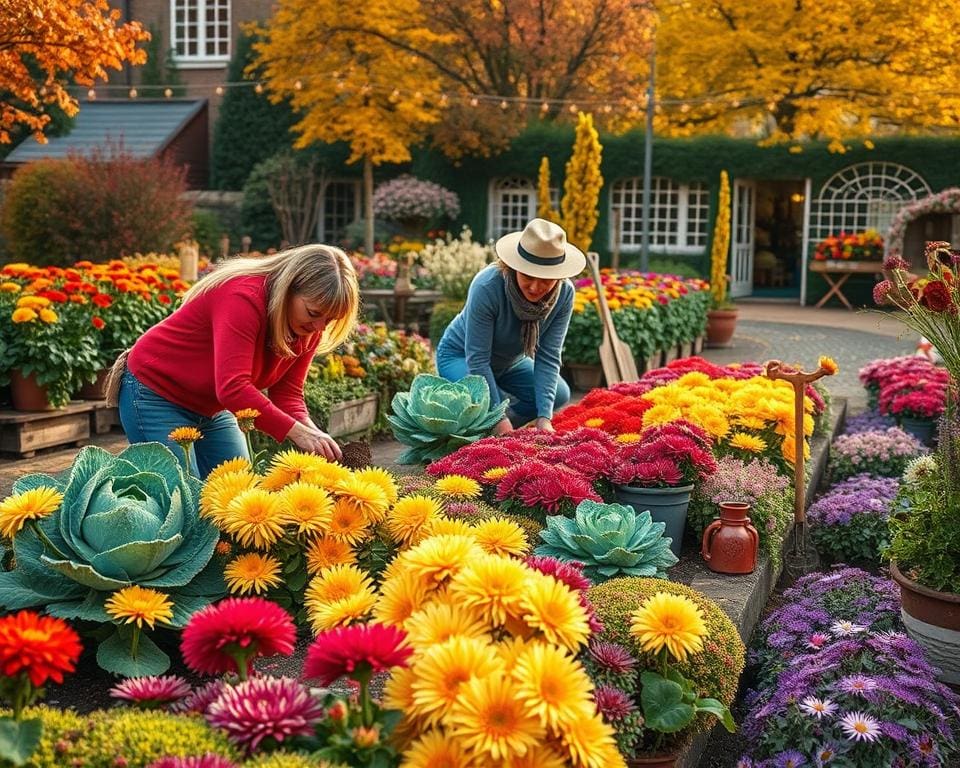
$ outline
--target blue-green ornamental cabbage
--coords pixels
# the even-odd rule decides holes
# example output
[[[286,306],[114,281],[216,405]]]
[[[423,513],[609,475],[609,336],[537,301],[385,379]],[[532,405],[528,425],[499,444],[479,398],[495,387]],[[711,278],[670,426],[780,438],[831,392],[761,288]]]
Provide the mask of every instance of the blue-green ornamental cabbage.
[[[505,401],[491,408],[489,389],[485,379],[478,375],[468,375],[455,383],[431,374],[420,374],[414,380],[409,392],[396,393],[392,401],[392,415],[387,416],[397,440],[410,447],[398,459],[399,464],[426,463],[443,457],[463,446],[488,435],[492,429],[504,416],[508,403]]]
[[[617,504],[606,504],[584,499],[577,507],[573,519],[562,516],[547,516],[545,529],[539,533],[544,543],[536,548],[535,555],[554,557],[563,561],[577,561],[584,564],[584,574],[596,584],[617,576],[634,576],[667,578],[666,569],[677,563],[678,559],[670,549],[671,538],[663,536],[666,524],[662,522],[654,523],[648,510],[638,514],[628,506]]]
[[[64,495],[60,509],[38,523],[48,542],[41,541],[29,527],[17,534],[13,544],[16,566],[12,571],[0,573],[0,607],[9,610],[40,606],[48,613],[62,618],[112,622],[103,605],[113,592],[132,585],[156,589],[168,595],[174,606],[173,626],[182,627],[193,613],[225,593],[222,569],[212,558],[219,536],[216,526],[199,517],[199,481],[183,471],[173,453],[159,442],[131,446],[116,456],[95,446],[81,449],[64,480],[41,473],[23,476],[14,483],[13,494],[44,486],[55,488]]]

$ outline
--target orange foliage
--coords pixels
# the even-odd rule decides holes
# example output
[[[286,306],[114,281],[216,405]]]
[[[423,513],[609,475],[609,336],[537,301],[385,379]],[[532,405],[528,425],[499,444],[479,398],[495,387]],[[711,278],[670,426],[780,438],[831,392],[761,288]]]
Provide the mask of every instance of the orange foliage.
[[[30,128],[38,142],[46,142],[42,132],[50,117],[44,113],[46,105],[56,105],[69,115],[76,114],[80,105],[66,90],[71,80],[82,85],[93,85],[97,79],[107,80],[107,68],[119,70],[124,61],[139,65],[146,60],[146,53],[136,48],[137,42],[149,40],[149,35],[137,21],[120,25],[120,10],[111,9],[106,0],[0,0],[0,143],[10,143],[10,129],[20,125]]]

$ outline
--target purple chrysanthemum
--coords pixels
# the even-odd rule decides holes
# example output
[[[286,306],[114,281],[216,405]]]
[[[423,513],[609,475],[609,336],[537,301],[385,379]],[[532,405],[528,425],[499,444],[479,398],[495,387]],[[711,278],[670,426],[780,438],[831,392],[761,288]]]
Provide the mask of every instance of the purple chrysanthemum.
[[[877,740],[880,735],[880,729],[878,721],[863,712],[855,711],[846,714],[840,718],[840,724],[846,736],[853,741],[865,741],[872,742]]]
[[[776,768],[799,768],[808,765],[806,758],[802,753],[796,750],[788,750],[777,755],[773,760],[773,765]]]
[[[861,633],[868,629],[868,627],[846,620],[840,620],[833,623],[830,628],[833,633],[839,637],[852,635]]]
[[[839,690],[850,694],[862,696],[871,691],[877,690],[877,681],[867,675],[857,674],[844,677],[838,681],[837,686]]]
[[[156,708],[177,702],[191,694],[191,685],[183,678],[176,675],[165,676],[149,676],[129,678],[111,688],[109,693],[114,698],[130,701],[143,708]]]
[[[236,765],[231,761],[218,755],[212,753],[208,753],[202,756],[188,757],[174,757],[170,756],[162,758],[149,764],[148,768],[236,768]]]
[[[804,698],[800,705],[800,709],[805,713],[819,719],[825,716],[829,716],[835,713],[838,706],[828,699],[809,696]]]
[[[825,743],[818,746],[814,752],[815,768],[827,768],[837,756],[839,752],[837,745],[832,743]]]
[[[220,679],[216,679],[201,686],[171,707],[173,711],[184,714],[193,713],[205,715],[210,705],[218,698],[224,687],[225,683]]]
[[[322,718],[324,710],[322,704],[312,696],[302,684],[292,678],[256,677],[233,686],[227,686],[208,709],[206,717],[211,725],[226,731],[231,741],[253,752],[264,739],[272,739],[279,743],[292,737],[312,734],[314,724]]]
[[[598,665],[616,674],[627,674],[636,667],[636,660],[625,647],[615,643],[598,640],[591,640],[588,651],[592,660]]]
[[[940,766],[941,764],[938,747],[932,736],[927,733],[922,733],[916,737],[911,739],[909,743],[911,756],[915,758],[921,765],[930,766]]]
[[[630,697],[623,691],[612,686],[600,685],[595,690],[594,694],[597,710],[607,722],[612,723],[618,722],[624,719],[636,710],[636,706]]]

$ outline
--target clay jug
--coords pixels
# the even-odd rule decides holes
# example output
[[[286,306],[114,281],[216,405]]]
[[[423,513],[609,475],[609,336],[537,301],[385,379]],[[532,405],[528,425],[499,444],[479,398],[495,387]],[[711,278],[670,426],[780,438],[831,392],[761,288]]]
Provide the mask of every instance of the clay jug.
[[[751,507],[746,502],[719,502],[720,518],[711,522],[704,531],[701,552],[709,568],[715,572],[729,574],[747,574],[753,572],[757,564],[759,540],[758,534],[748,515]]]

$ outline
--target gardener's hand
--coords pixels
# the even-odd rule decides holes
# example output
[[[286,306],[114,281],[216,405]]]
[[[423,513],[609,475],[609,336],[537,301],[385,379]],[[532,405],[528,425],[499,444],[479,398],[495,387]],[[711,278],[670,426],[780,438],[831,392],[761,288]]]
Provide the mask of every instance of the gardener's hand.
[[[338,461],[342,456],[342,452],[339,446],[331,436],[316,428],[297,421],[287,435],[301,451],[321,455],[331,461]]]
[[[535,426],[536,429],[552,433],[556,431],[552,423],[551,419],[544,417],[540,417],[536,419]]]
[[[493,429],[493,434],[498,436],[507,434],[514,431],[511,421],[508,417],[504,417],[501,421],[496,424]]]

